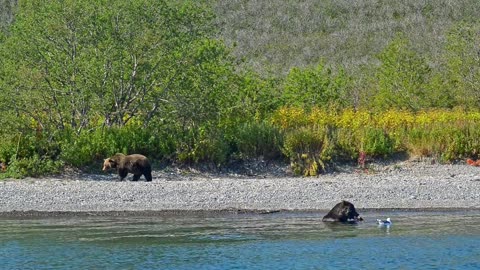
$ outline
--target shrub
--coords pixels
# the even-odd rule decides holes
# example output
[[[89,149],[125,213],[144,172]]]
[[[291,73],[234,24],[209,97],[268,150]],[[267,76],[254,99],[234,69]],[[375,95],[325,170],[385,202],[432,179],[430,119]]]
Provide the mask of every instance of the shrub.
[[[212,163],[219,166],[225,163],[230,153],[230,146],[222,135],[215,131],[204,128],[197,128],[195,129],[190,129],[186,131],[181,139],[177,141],[176,160],[181,163],[197,163],[201,162]]]
[[[63,169],[64,163],[59,160],[54,160],[46,158],[42,158],[38,155],[34,155],[33,157],[18,159],[14,159],[10,162],[8,167],[6,173],[0,175],[1,178],[22,178],[28,176],[34,177],[38,177],[51,174],[58,173]]]
[[[344,94],[349,81],[349,79],[343,71],[341,71],[336,74],[329,68],[322,64],[318,64],[317,66],[312,68],[310,67],[301,69],[299,68],[292,68],[286,77],[283,86],[283,94],[282,98],[285,105],[305,107],[309,109],[316,106],[324,106],[332,104],[339,104],[344,102]]]
[[[97,128],[87,132],[84,132],[78,135],[67,131],[61,134],[58,139],[62,141],[62,147],[61,158],[68,164],[78,167],[82,167],[90,165],[94,162],[119,152],[127,154],[140,153],[145,155],[153,159],[172,159],[175,152],[175,131],[161,133],[132,124],[122,128],[113,127],[109,128]]]
[[[281,147],[283,144],[283,136],[278,128],[266,122],[249,122],[241,125],[234,136],[234,142],[236,146],[238,156],[242,159],[256,158],[260,156],[268,160],[279,158],[282,154]]]
[[[385,157],[394,153],[394,144],[387,133],[384,130],[372,128],[365,129],[364,135],[362,139],[362,143],[360,151],[370,156],[381,156]]]
[[[330,145],[326,130],[324,129],[316,129],[302,128],[300,129],[291,131],[286,134],[284,146],[284,153],[290,160],[293,172],[298,175],[310,176],[314,176],[326,169],[326,164],[330,159]]]

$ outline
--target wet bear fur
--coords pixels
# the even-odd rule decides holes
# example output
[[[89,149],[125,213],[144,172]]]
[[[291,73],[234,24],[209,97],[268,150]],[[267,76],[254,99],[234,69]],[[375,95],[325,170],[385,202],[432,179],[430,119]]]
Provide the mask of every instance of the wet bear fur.
[[[105,171],[116,168],[119,176],[119,180],[123,181],[126,176],[130,173],[134,175],[132,181],[138,181],[143,174],[147,182],[148,181],[152,181],[151,166],[150,162],[145,156],[138,154],[126,155],[119,153],[109,158],[105,159],[102,170]]]
[[[323,217],[322,221],[327,222],[341,222],[346,223],[351,222],[355,222],[363,220],[359,215],[356,210],[353,204],[347,201],[342,200],[342,201],[334,206],[328,213],[328,214]]]

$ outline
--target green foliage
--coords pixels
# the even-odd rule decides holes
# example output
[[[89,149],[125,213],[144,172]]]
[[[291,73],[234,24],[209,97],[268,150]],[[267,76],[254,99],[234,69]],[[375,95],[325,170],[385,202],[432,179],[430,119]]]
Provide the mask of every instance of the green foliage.
[[[34,155],[31,157],[14,160],[8,164],[8,168],[6,173],[0,174],[0,178],[22,178],[27,176],[36,177],[58,173],[62,171],[64,164],[61,160],[54,160],[42,158],[38,155]]]
[[[443,88],[450,90],[451,95],[458,105],[470,109],[479,107],[480,103],[480,91],[478,91],[480,83],[480,33],[480,20],[475,23],[461,23],[451,29],[447,36],[448,43],[447,44],[445,60],[446,62],[447,70],[443,72],[444,83]]]
[[[364,152],[366,154],[370,156],[378,156],[385,157],[394,153],[394,144],[393,140],[389,137],[388,133],[383,130],[379,129],[375,129],[371,128],[365,130],[364,137],[360,140],[362,140],[362,144],[360,148],[360,152]]]
[[[242,124],[246,120],[252,120],[259,121],[267,117],[282,104],[279,91],[277,91],[280,80],[270,77],[262,77],[256,72],[250,70],[248,71],[242,72],[238,78],[238,91],[235,96],[231,96],[228,98],[235,98],[234,106],[230,108],[229,118],[226,121],[231,122],[237,120]]]
[[[426,95],[425,86],[430,70],[425,61],[409,48],[408,41],[403,37],[398,37],[390,43],[379,56],[381,63],[376,75],[378,79],[378,93],[374,102],[375,107],[382,109],[393,108],[416,110],[426,107],[425,103],[428,99]]]
[[[357,159],[361,148],[361,136],[359,136],[360,131],[355,129],[349,128],[332,128],[332,141],[334,142],[333,149],[332,160],[335,160],[337,162],[349,161]]]
[[[176,142],[174,139],[174,135],[165,133],[161,134],[132,124],[122,128],[100,128],[77,135],[73,132],[63,132],[58,138],[61,142],[61,160],[72,166],[81,168],[93,164],[91,162],[100,161],[119,152],[127,154],[140,153],[148,156],[152,159],[161,160],[168,160],[174,156]]]
[[[16,178],[20,178],[28,176],[38,177],[48,174],[60,172],[63,167],[64,163],[59,157],[60,148],[58,144],[49,138],[45,138],[38,134],[19,134],[16,136],[3,136],[4,139],[0,145],[0,161],[8,165],[6,173],[0,174],[0,178],[5,178],[9,177]]]
[[[419,127],[414,128],[407,133],[408,139],[407,138],[408,151],[414,155],[435,157],[444,162],[448,162],[461,159],[472,158],[478,158],[480,151],[480,123],[476,122],[463,122],[455,123],[455,122],[448,125],[440,124],[435,124],[419,128]]]
[[[0,162],[4,162],[8,164],[11,160],[15,158],[18,151],[20,141],[20,136],[2,136],[2,142],[0,145]]]
[[[304,68],[306,69],[293,68],[286,77],[283,87],[284,89],[282,99],[284,100],[283,105],[294,106],[302,106],[307,108],[311,108],[315,106],[324,106],[334,104],[339,104],[344,102],[344,95],[348,82],[348,78],[342,71],[335,75],[331,69],[320,64],[313,68]]]
[[[304,175],[316,175],[337,161],[354,160],[361,153],[381,158],[402,151],[417,155],[432,155],[447,161],[480,155],[480,118],[476,113],[480,104],[479,36],[478,1],[462,0],[455,5],[445,5],[447,0],[403,3],[392,1],[339,1],[271,2],[252,1],[246,7],[244,1],[182,1],[148,0],[117,1],[57,0],[41,2],[26,0],[18,2],[15,20],[7,19],[10,24],[0,35],[0,161],[8,163],[7,177],[37,176],[57,172],[64,165],[86,168],[117,152],[145,154],[153,160],[180,164],[209,163],[222,167],[230,159],[289,159],[295,172]]]
[[[234,135],[234,139],[233,139],[237,149],[236,153],[240,159],[247,159],[261,157],[267,160],[274,160],[280,158],[282,155],[281,148],[283,145],[283,135],[278,128],[266,122],[248,122],[240,125]]]
[[[27,159],[36,155],[37,155],[39,159],[57,159],[60,151],[58,143],[51,138],[45,137],[40,134],[19,134],[16,136],[5,136],[0,148],[0,160],[4,161],[9,163],[15,160]]]
[[[159,115],[180,126],[183,130],[199,128],[203,124],[217,123],[223,117],[227,116],[235,100],[233,97],[237,96],[236,76],[231,65],[227,50],[220,42],[206,39],[198,41],[190,50],[185,57],[188,63],[182,70],[177,71],[177,79],[171,82],[169,92],[163,97],[167,100],[158,110]]]
[[[283,152],[290,160],[293,172],[298,175],[310,176],[314,176],[321,172],[325,171],[326,167],[326,162],[330,161],[331,158],[329,154],[331,150],[331,145],[325,129],[316,129],[303,128],[291,131],[286,134]]]
[[[7,109],[35,119],[44,129],[53,130],[70,128],[78,133],[100,121],[109,126],[117,125],[122,126],[137,117],[147,124],[156,117],[169,117],[170,112],[191,112],[182,108],[173,111],[170,106],[191,106],[202,101],[206,104],[211,104],[216,91],[202,91],[208,89],[218,90],[220,82],[218,73],[225,65],[220,62],[225,50],[220,43],[209,39],[211,14],[191,1],[181,4],[171,4],[161,0],[152,1],[138,0],[128,2],[92,1],[77,1],[51,1],[39,3],[32,1],[22,1],[19,5],[19,11],[10,33],[0,48],[0,55],[3,60],[2,75],[2,86],[7,94],[5,103]],[[208,106],[204,112],[193,112],[193,116],[215,111]],[[184,93],[190,93],[194,100],[186,100]],[[197,95],[207,93],[210,99],[204,101],[205,95]]]
[[[230,153],[230,148],[228,143],[222,135],[214,131],[203,127],[197,130],[192,129],[184,133],[182,138],[179,140],[176,151],[176,160],[182,163],[192,164],[193,163],[211,163],[217,166],[224,165]]]

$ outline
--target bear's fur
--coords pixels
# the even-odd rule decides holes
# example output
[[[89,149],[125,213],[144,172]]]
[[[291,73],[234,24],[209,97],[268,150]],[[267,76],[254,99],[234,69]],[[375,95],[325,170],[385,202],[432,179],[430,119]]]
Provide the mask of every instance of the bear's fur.
[[[347,201],[342,200],[342,201],[334,206],[328,213],[328,214],[323,217],[322,221],[327,222],[355,222],[363,220],[359,215],[356,210],[353,204]]]
[[[149,160],[145,156],[138,154],[126,155],[119,153],[111,157],[104,160],[104,162],[102,170],[105,171],[116,168],[121,182],[130,172],[134,175],[132,181],[138,181],[143,173],[145,177],[146,181],[152,181],[151,166]]]

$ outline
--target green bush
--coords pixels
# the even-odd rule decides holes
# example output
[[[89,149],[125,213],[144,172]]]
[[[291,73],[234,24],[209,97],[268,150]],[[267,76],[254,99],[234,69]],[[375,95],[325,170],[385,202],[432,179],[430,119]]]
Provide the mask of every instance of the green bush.
[[[378,156],[385,157],[394,153],[394,142],[384,130],[372,128],[367,128],[362,141],[362,145],[360,151],[370,156]]]
[[[333,149],[332,158],[336,161],[347,161],[356,160],[360,151],[358,131],[350,129],[342,128],[331,128],[331,140],[333,144]]]
[[[61,136],[62,142],[62,146],[61,159],[72,166],[79,167],[89,166],[93,162],[98,161],[119,152],[127,154],[138,153],[146,155],[152,159],[165,160],[170,160],[174,158],[175,148],[176,145],[175,132],[170,133],[166,132],[160,133],[153,130],[143,128],[139,126],[132,125],[122,128],[98,128],[88,132],[84,132],[78,135],[66,132]]]
[[[11,177],[15,178],[19,178],[27,176],[40,176],[52,173],[58,173],[63,166],[63,162],[59,161],[60,149],[59,145],[53,138],[41,133],[34,134],[20,134],[16,136],[5,136],[0,145],[0,161],[5,163],[8,165],[6,173],[0,175],[1,178]]]
[[[65,132],[62,137],[62,146],[61,159],[70,165],[80,168],[88,165],[106,155],[108,151],[107,149],[108,143],[103,136],[102,132],[96,130],[91,132],[84,132],[79,135],[74,134],[69,132]]]
[[[283,149],[284,153],[290,160],[293,172],[298,175],[310,176],[314,176],[326,169],[326,162],[330,161],[331,157],[331,144],[325,129],[317,128],[318,129],[301,128],[300,129],[287,132]]]
[[[266,122],[251,122],[240,125],[234,136],[234,140],[236,145],[238,158],[245,159],[263,157],[264,159],[269,160],[277,159],[282,156],[281,147],[283,144],[283,136],[279,129]]]
[[[218,166],[225,164],[230,153],[230,147],[228,143],[222,135],[222,134],[215,130],[210,130],[206,128],[199,128],[197,129],[191,129],[185,132],[181,138],[177,141],[176,160],[177,162],[190,164],[195,163],[212,163]]]
[[[0,162],[4,162],[6,163],[10,162],[11,159],[14,158],[18,150],[19,146],[19,137],[17,137],[5,136],[0,144]]]
[[[379,80],[376,86],[378,91],[373,104],[376,108],[383,109],[396,108],[414,110],[419,110],[426,107],[429,98],[426,94],[426,83],[431,71],[425,60],[414,51],[410,47],[409,41],[403,36],[398,36],[380,53],[378,57],[381,63],[377,70],[375,77]]]
[[[0,178],[22,178],[27,176],[36,177],[58,173],[63,169],[64,164],[62,161],[49,159],[47,158],[42,158],[37,155],[35,155],[32,157],[12,160],[8,165],[6,173],[0,174]]]
[[[283,97],[284,105],[293,106],[297,106],[309,109],[316,106],[325,106],[333,104],[336,104],[340,105],[345,102],[344,96],[349,80],[348,76],[342,71],[335,73],[329,68],[322,64],[318,64],[315,68],[292,68],[286,77],[282,86],[283,88]]]

